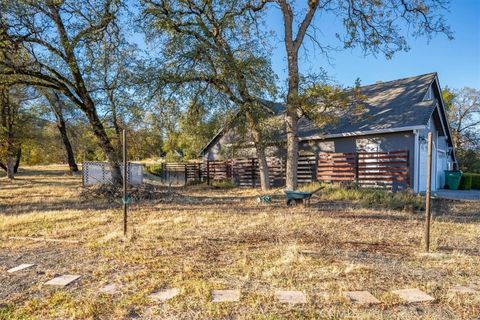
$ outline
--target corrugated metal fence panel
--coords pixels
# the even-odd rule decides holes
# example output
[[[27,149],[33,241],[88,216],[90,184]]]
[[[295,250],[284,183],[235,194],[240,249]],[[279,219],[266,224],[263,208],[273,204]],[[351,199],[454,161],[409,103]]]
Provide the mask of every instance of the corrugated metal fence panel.
[[[82,168],[82,181],[84,186],[90,185],[101,184],[111,184],[112,180],[111,167],[109,163],[106,162],[88,161],[83,163]],[[143,166],[140,164],[132,163],[128,163],[128,167],[127,170],[128,176],[127,180],[129,184],[135,185],[139,185],[143,184]],[[123,163],[120,167],[122,178],[123,176]]]

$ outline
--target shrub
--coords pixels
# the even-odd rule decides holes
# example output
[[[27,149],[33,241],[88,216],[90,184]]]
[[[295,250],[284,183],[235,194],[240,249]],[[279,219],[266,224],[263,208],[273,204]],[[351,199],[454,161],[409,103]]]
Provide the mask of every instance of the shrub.
[[[154,175],[159,176],[161,177],[162,173],[162,165],[159,163],[155,164],[145,164],[145,168],[147,172]]]
[[[462,190],[470,190],[472,187],[472,175],[468,173],[463,173],[461,179],[459,189]]]
[[[472,189],[476,189],[480,190],[480,174],[471,174],[472,176]]]
[[[237,186],[229,180],[222,180],[220,181],[211,181],[210,185],[217,188],[227,189],[234,188]]]
[[[468,174],[472,177],[471,186],[472,189],[475,189],[480,190],[480,174],[472,173]]]
[[[385,190],[370,188],[365,188],[352,186],[348,187],[332,184],[333,185],[325,184],[323,189],[319,192],[320,199],[331,201],[352,201],[368,207],[377,206],[395,210],[401,210],[405,209],[414,210],[421,210],[425,208],[424,197],[414,193],[410,190],[406,190],[401,192],[393,192]],[[318,188],[321,184],[315,183],[302,186],[299,190],[310,192]]]

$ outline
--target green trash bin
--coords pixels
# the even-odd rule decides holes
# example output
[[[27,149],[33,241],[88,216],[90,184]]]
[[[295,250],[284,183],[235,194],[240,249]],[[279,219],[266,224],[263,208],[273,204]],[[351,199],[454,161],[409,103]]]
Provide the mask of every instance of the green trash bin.
[[[454,190],[458,190],[462,175],[462,171],[455,171],[445,170],[445,188],[448,189]]]

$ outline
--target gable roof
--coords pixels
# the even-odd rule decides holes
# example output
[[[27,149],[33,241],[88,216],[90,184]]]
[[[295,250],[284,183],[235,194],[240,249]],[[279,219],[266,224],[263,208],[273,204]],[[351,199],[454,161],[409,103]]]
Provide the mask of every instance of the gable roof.
[[[360,112],[353,112],[348,108],[342,111],[337,121],[320,129],[313,121],[305,117],[300,117],[298,125],[298,135],[300,140],[320,139],[325,138],[391,132],[408,131],[425,127],[437,106],[436,100],[424,100],[428,90],[435,81],[440,91],[436,72],[406,78],[372,84],[360,87],[360,94],[364,96],[363,107]],[[225,127],[201,150],[202,155],[225,134]],[[285,107],[282,103],[272,102],[271,110],[279,117],[284,111]],[[440,92],[440,104],[443,104]],[[449,129],[447,134],[451,140]]]
[[[200,150],[199,155],[203,155],[207,151],[211,148],[210,147],[217,143],[220,138],[228,131],[229,127],[232,123],[240,114],[240,108],[234,114],[231,121],[223,126],[211,140]],[[272,116],[277,116],[282,115],[285,110],[285,105],[281,103],[262,99],[264,107],[268,108]]]
[[[299,122],[299,138],[305,140],[335,135],[361,133],[359,132],[382,131],[399,129],[426,125],[436,105],[434,100],[424,100],[425,95],[436,77],[436,72],[407,78],[385,82],[381,82],[370,85],[360,87],[360,93],[364,96],[363,107],[359,112],[355,113],[349,108],[343,109],[336,122],[319,129],[313,122],[304,117]]]

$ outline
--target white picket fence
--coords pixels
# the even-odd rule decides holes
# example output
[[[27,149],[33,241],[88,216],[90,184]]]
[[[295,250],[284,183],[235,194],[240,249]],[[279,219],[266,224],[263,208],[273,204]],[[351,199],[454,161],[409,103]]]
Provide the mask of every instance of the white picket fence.
[[[110,167],[109,163],[103,162],[89,161],[83,163],[82,177],[83,185],[85,186],[89,185],[102,184],[111,184],[112,182],[111,165]],[[127,180],[129,184],[134,185],[143,185],[143,165],[134,163],[129,163],[127,170]],[[120,165],[121,171],[123,177],[123,165]]]

